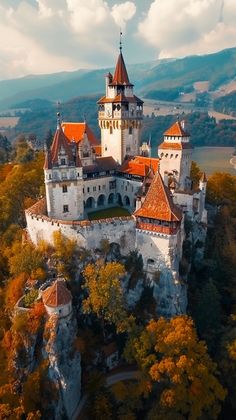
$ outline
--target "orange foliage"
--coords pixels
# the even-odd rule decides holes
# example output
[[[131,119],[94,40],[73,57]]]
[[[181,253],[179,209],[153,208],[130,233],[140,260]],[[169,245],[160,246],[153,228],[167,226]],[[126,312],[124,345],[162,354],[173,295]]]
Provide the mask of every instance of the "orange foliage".
[[[6,287],[6,306],[10,309],[12,309],[16,303],[20,298],[23,294],[23,289],[25,284],[27,280],[27,275],[24,273],[22,273],[13,279],[10,279]]]
[[[38,330],[39,329],[45,314],[45,308],[42,302],[36,302],[33,307],[29,312],[28,315],[28,331],[33,334],[35,334]]]

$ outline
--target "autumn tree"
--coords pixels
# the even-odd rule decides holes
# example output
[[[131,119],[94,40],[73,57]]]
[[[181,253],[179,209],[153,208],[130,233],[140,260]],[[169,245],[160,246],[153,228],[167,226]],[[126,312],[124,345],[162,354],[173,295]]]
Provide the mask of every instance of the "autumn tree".
[[[83,309],[85,313],[95,313],[98,318],[104,322],[115,325],[118,330],[124,327],[124,323],[127,318],[124,296],[121,284],[121,277],[125,274],[124,267],[119,263],[112,262],[106,263],[99,261],[94,264],[88,264],[83,273],[85,280],[84,288],[88,291],[88,297],[83,300]]]
[[[224,332],[221,338],[219,354],[218,352],[217,356],[218,362],[221,373],[221,377],[224,385],[227,387],[228,393],[226,400],[226,404],[227,408],[235,414],[236,410],[236,315],[232,315],[229,320]]]
[[[12,279],[10,279],[6,285],[6,289],[5,294],[6,304],[7,308],[12,309],[17,302],[24,293],[24,286],[26,282],[28,276],[24,273],[20,273],[19,275]]]
[[[199,167],[195,161],[192,161],[191,166],[190,173],[190,177],[193,184],[193,187],[194,189],[198,187],[200,178],[201,178],[201,171]]]
[[[53,256],[57,261],[57,268],[58,272],[62,274],[67,280],[71,280],[71,277],[74,277],[77,266],[76,262],[76,258],[78,254],[78,249],[76,241],[72,239],[66,237],[59,231],[55,231],[53,234],[53,241],[54,251]]]
[[[154,392],[158,384],[158,391],[155,395],[156,400],[149,414],[149,419],[183,419],[187,418],[193,420],[206,416],[206,418],[216,419],[220,411],[220,403],[224,400],[226,393],[216,377],[216,366],[212,361],[207,353],[207,348],[203,341],[199,341],[192,320],[186,316],[181,316],[166,320],[162,317],[157,321],[151,321],[139,336],[133,339],[126,351],[126,357],[130,360],[135,360],[144,373],[152,380]]]
[[[44,266],[42,255],[31,243],[27,242],[22,244],[19,240],[13,243],[12,247],[6,249],[5,254],[8,258],[9,268],[11,274],[15,276],[19,275],[21,273],[25,273],[29,276],[33,274],[37,269],[45,267]]]

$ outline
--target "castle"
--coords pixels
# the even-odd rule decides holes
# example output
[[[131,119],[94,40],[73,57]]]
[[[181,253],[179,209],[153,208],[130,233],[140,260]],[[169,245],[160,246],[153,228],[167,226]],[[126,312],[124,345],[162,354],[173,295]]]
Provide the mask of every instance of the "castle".
[[[179,267],[182,256],[182,246],[185,235],[184,228],[184,218],[189,218],[192,222],[201,224],[206,222],[205,198],[207,181],[204,174],[197,189],[193,190],[190,175],[192,148],[189,135],[183,123],[177,120],[164,134],[164,139],[158,149],[158,158],[150,158],[150,149],[147,143],[140,145],[140,141],[143,117],[143,101],[136,96],[133,91],[134,86],[129,79],[121,48],[113,76],[110,72],[106,76],[105,95],[98,102],[98,119],[101,132],[101,144],[96,138],[86,122],[80,123],[62,122],[58,114],[57,127],[51,148],[46,151],[44,170],[45,178],[46,198],[42,199],[26,211],[27,228],[30,239],[36,244],[42,239],[52,243],[52,233],[60,229],[63,235],[76,240],[79,245],[89,249],[98,249],[102,239],[118,244],[124,255],[135,249],[143,256],[144,268],[149,278],[159,278],[154,292],[159,303],[160,312],[166,315],[185,312],[186,306],[186,292],[179,275]],[[89,221],[89,213],[101,209],[111,208],[117,206],[128,210],[130,215]]]

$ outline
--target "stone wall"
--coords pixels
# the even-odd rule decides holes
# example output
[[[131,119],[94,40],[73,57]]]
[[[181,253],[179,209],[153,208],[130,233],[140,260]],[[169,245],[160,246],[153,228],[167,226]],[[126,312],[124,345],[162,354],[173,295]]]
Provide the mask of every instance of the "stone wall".
[[[25,212],[27,224],[27,230],[32,241],[36,245],[40,240],[44,240],[50,243],[53,241],[53,233],[59,230],[62,234],[71,239],[75,239],[79,246],[85,247],[89,249],[94,249],[100,246],[101,239],[106,239],[111,243],[119,243],[124,254],[125,254],[134,249],[135,239],[135,219],[133,216],[123,217],[117,217],[92,221],[87,220],[81,221],[65,221],[50,218],[43,214],[45,211],[45,200],[43,199]]]

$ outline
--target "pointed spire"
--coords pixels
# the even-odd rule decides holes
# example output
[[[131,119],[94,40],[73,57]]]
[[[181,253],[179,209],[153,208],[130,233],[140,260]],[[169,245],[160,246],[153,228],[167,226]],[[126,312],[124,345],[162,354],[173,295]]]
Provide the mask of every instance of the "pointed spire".
[[[120,43],[119,50],[120,48],[120,53],[122,53],[122,35],[123,35],[121,31],[121,28],[120,30],[120,40],[119,45]]]
[[[203,183],[207,183],[207,179],[206,174],[204,171],[201,176],[200,181]]]
[[[61,123],[60,112],[57,112],[57,129],[59,129],[61,125]]]

